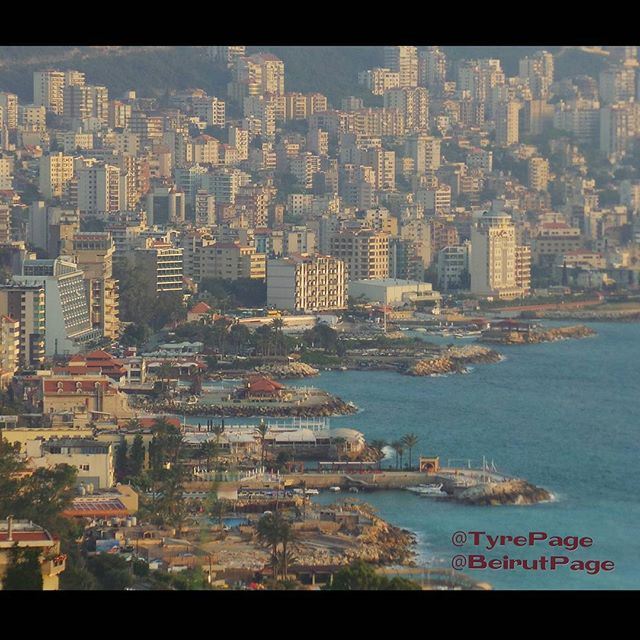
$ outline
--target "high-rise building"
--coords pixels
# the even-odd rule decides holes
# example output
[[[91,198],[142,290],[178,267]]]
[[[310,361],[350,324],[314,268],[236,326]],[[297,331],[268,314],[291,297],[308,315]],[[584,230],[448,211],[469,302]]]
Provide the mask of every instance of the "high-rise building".
[[[158,240],[146,248],[137,248],[134,252],[134,259],[136,267],[149,273],[156,286],[156,292],[183,291],[183,250]]]
[[[48,200],[56,198],[61,198],[69,181],[74,177],[74,157],[59,152],[41,156],[40,160],[39,179],[39,190],[43,197]]]
[[[81,214],[98,215],[122,209],[121,204],[121,171],[119,167],[107,164],[98,163],[91,166],[85,166],[78,169],[78,188],[77,205]]]
[[[398,73],[401,87],[414,87],[418,86],[418,57],[417,48],[413,46],[384,46],[384,67],[390,69]]]
[[[419,84],[426,87],[437,95],[443,92],[446,80],[447,66],[446,54],[440,50],[438,46],[433,46],[419,52]]]
[[[114,340],[119,334],[119,320],[118,281],[113,278],[113,256],[115,248],[110,232],[84,232],[73,235],[73,254],[76,259],[78,267],[82,269],[91,313],[91,320],[93,328],[100,331],[103,337]]]
[[[359,72],[358,77],[358,82],[369,90],[374,95],[383,95],[388,89],[400,87],[400,74],[396,71],[385,68],[375,68]]]
[[[347,307],[347,280],[344,262],[331,256],[300,254],[267,261],[267,304],[276,308],[294,311],[323,311],[343,309]]]
[[[534,156],[528,160],[528,180],[529,188],[538,191],[547,191],[549,178],[549,163],[547,159],[538,156]]]
[[[517,144],[519,140],[519,111],[521,106],[519,102],[514,100],[507,100],[498,103],[495,116],[496,128],[496,145],[505,147]]]
[[[34,84],[34,104],[45,107],[49,111],[57,115],[63,116],[65,73],[61,71],[51,70],[34,72],[33,78]]]
[[[405,132],[414,132],[418,131],[427,132],[429,127],[429,100],[427,88],[421,87],[409,87],[405,86],[387,90],[384,94],[384,107],[390,109],[397,109],[402,115],[404,119]]]
[[[609,157],[619,157],[628,152],[635,137],[640,130],[639,123],[640,108],[637,102],[618,102],[604,107],[600,110],[600,150]]]
[[[150,226],[157,225],[181,224],[185,219],[185,194],[174,187],[165,187],[159,186],[152,189],[147,195],[146,203],[147,209],[147,218]]]
[[[338,232],[332,235],[330,241],[330,254],[346,263],[348,280],[375,279],[389,278],[389,237],[387,233],[366,229],[360,229],[352,231],[348,230]]]
[[[20,367],[27,368],[31,367],[38,368],[43,364],[45,356],[45,291],[43,285],[23,285],[15,283],[9,284],[0,284],[0,315],[7,315],[18,321],[19,329],[18,363]]]
[[[3,113],[2,122],[9,130],[15,130],[18,125],[18,106],[19,104],[17,95],[6,92],[0,92],[0,109]]]
[[[440,166],[441,156],[440,143],[440,139],[422,134],[415,134],[407,138],[405,145],[405,154],[414,160],[414,171],[418,174],[423,174],[427,171],[436,171]]]
[[[525,294],[516,281],[516,245],[515,226],[510,216],[504,212],[485,212],[471,230],[471,293],[483,297],[514,298]]]
[[[243,245],[237,241],[218,242],[214,244],[206,245],[198,249],[200,256],[200,279],[209,278],[219,278],[233,280],[245,278],[264,280],[266,276],[266,254],[258,253],[255,246],[249,245]]]
[[[437,263],[437,271],[438,287],[440,290],[447,291],[454,289],[464,289],[469,287],[469,276],[471,248],[471,243],[468,241],[461,245],[453,245],[444,247],[438,252]]]
[[[45,351],[47,356],[77,352],[88,342],[100,338],[100,332],[93,329],[88,301],[85,288],[83,272],[68,258],[60,257],[52,260],[24,260],[22,276],[14,276],[14,281],[24,284],[44,286],[46,305],[45,340]]]

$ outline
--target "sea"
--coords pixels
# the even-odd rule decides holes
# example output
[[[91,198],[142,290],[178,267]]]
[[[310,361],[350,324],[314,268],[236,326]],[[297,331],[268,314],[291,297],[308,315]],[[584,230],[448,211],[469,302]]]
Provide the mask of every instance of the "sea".
[[[533,505],[472,506],[421,497],[406,491],[381,491],[351,496],[371,504],[382,518],[417,535],[417,564],[427,567],[450,567],[465,555],[463,573],[500,590],[533,590],[640,589],[640,468],[640,324],[588,323],[598,334],[590,338],[532,345],[495,347],[505,358],[499,363],[474,365],[468,373],[434,377],[411,377],[384,371],[327,371],[314,378],[312,384],[358,405],[358,414],[331,418],[330,427],[350,427],[361,431],[368,440],[381,439],[390,442],[412,432],[420,438],[413,455],[438,455],[442,465],[481,466],[483,459],[504,474],[520,477],[551,492],[553,500]],[[518,537],[519,546],[505,538],[488,550],[487,535]],[[457,547],[451,540],[459,531],[467,535],[467,542]],[[320,494],[318,501],[336,501],[336,494]],[[548,537],[529,545],[529,534]],[[556,561],[555,569],[550,568],[550,557],[568,558]],[[390,454],[384,464],[394,467],[395,457]],[[309,379],[292,384],[310,385]],[[471,343],[450,338],[446,342]]]
[[[440,455],[441,464],[481,466],[483,458],[503,473],[523,478],[552,492],[552,502],[520,506],[470,506],[420,497],[406,491],[362,493],[357,496],[374,506],[382,518],[417,534],[418,565],[449,568],[457,555],[485,555],[473,561],[478,567],[493,559],[495,568],[462,569],[469,577],[489,583],[496,589],[640,589],[640,391],[640,324],[588,323],[598,333],[594,337],[533,345],[496,347],[505,357],[500,363],[475,365],[468,374],[420,378],[389,372],[324,371],[313,383],[358,405],[360,411],[355,415],[331,419],[331,427],[346,426],[361,430],[368,439],[395,440],[410,432],[420,438],[415,454]],[[547,534],[547,539],[519,547],[506,540],[489,551],[484,533],[493,536],[523,536]],[[557,561],[555,569],[542,568],[541,556],[568,557],[567,565]],[[467,533],[467,543],[456,547],[451,540],[456,531]],[[505,561],[505,555],[510,560],[529,559],[528,569]],[[576,542],[569,537],[586,538],[576,550],[568,551]],[[335,501],[335,495],[320,496],[320,500]],[[395,465],[395,456],[388,457],[387,464]]]

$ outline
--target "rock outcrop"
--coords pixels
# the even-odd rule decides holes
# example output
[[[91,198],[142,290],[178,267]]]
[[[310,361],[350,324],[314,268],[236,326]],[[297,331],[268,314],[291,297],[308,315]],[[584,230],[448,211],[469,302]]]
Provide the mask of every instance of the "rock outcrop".
[[[263,365],[255,368],[256,371],[273,378],[290,379],[310,377],[315,376],[319,374],[319,370],[303,362],[293,362],[284,364],[275,364]]]
[[[552,342],[569,339],[584,338],[596,335],[595,331],[583,325],[577,325],[573,326],[559,327],[547,329],[534,329],[530,331],[508,331],[496,332],[492,331],[486,332],[479,340],[494,343],[513,345],[520,344],[534,344],[546,342]]]
[[[524,480],[517,479],[504,482],[477,485],[466,489],[456,496],[457,500],[465,504],[480,505],[501,505],[512,504],[517,505],[532,504],[552,499],[551,494],[546,490],[531,484]]]
[[[476,345],[466,345],[462,347],[451,347],[445,351],[440,355],[430,359],[419,360],[407,370],[408,375],[421,376],[439,375],[451,373],[463,373],[467,371],[467,365],[478,363],[494,363],[500,361],[502,357],[500,354],[490,349]]]

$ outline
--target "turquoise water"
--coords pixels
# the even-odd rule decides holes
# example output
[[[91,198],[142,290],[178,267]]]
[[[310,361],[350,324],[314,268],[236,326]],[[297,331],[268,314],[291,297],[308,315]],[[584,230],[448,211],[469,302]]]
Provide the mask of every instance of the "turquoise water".
[[[587,536],[593,539],[592,547],[569,552],[539,545],[531,548],[510,546],[484,552],[488,558],[536,558],[542,555],[568,555],[572,560],[611,560],[616,564],[614,570],[593,575],[560,567],[554,571],[498,570],[466,570],[467,574],[501,589],[634,589],[640,588],[640,499],[639,446],[640,412],[640,324],[597,323],[589,325],[599,333],[594,338],[516,347],[499,347],[507,359],[497,364],[475,366],[469,374],[430,378],[413,378],[389,372],[324,372],[313,384],[354,402],[363,410],[356,415],[331,419],[331,426],[350,426],[362,431],[369,439],[394,440],[411,431],[420,436],[417,453],[438,454],[445,465],[450,458],[493,459],[499,471],[524,478],[551,491],[557,499],[550,503],[525,506],[473,507],[422,499],[407,492],[377,492],[358,496],[375,506],[382,517],[418,534],[420,560],[433,566],[449,566],[454,554],[475,552],[473,546],[454,547],[450,538],[455,531],[485,531],[490,534],[521,535],[535,530],[563,536]],[[332,501],[335,496],[320,497]]]

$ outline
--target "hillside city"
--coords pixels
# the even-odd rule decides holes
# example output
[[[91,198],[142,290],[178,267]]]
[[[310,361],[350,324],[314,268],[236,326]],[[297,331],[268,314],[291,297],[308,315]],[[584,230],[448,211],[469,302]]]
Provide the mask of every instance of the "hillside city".
[[[354,415],[358,409],[351,401],[300,383],[324,370],[389,370],[413,377],[465,372],[468,364],[498,362],[501,356],[486,346],[452,341],[472,337],[487,345],[546,341],[594,334],[583,326],[541,331],[536,319],[640,319],[640,67],[637,46],[583,47],[583,54],[603,58],[600,72],[556,78],[557,52],[538,50],[520,59],[512,76],[497,58],[451,59],[443,46],[380,46],[378,66],[361,69],[352,79],[353,95],[336,102],[321,93],[288,91],[285,62],[269,51],[249,52],[245,46],[202,47],[208,65],[229,80],[217,96],[196,86],[151,96],[135,89],[117,95],[81,70],[45,65],[32,73],[33,93],[29,101],[0,88],[0,586],[9,589],[405,589],[427,587],[387,567],[410,563],[412,535],[386,522],[357,497],[330,505],[312,500],[319,490],[357,494],[373,488],[408,488],[434,474],[451,498],[470,501],[459,478],[415,432],[393,442],[369,440],[357,429],[330,427],[329,417]],[[489,588],[484,584],[442,573],[429,578],[452,588]],[[507,310],[513,318],[489,318]]]

